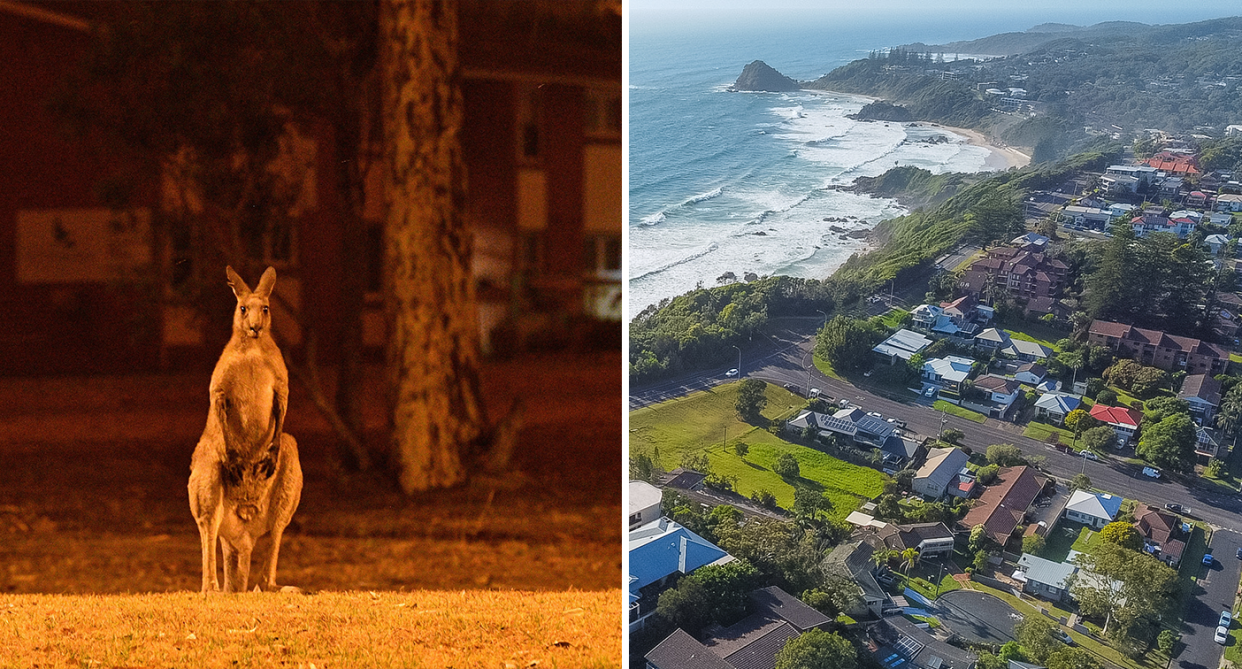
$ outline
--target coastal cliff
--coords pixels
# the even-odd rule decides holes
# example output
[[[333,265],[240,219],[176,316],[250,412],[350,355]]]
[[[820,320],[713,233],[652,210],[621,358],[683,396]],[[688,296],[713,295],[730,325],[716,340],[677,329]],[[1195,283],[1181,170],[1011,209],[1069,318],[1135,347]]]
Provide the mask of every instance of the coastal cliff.
[[[744,67],[742,72],[731,89],[738,91],[784,92],[800,90],[801,86],[794,80],[782,74],[762,61],[755,60]]]

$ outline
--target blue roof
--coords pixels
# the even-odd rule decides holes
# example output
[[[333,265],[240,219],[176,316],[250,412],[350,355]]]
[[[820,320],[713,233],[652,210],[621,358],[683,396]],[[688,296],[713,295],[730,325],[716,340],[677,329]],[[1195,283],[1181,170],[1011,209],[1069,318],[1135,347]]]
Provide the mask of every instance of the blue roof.
[[[671,574],[678,572],[688,574],[701,567],[730,557],[728,553],[682,526],[665,517],[631,531],[629,552],[630,568],[630,591],[634,592]]]

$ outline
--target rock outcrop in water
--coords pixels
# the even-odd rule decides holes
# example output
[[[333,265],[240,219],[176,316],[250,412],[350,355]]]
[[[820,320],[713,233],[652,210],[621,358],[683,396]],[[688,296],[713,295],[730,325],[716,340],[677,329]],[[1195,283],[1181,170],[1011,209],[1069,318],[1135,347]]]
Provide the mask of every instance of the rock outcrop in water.
[[[782,74],[762,61],[756,60],[745,66],[732,88],[733,90],[740,91],[782,92],[801,90],[800,85],[794,80]]]
[[[869,120],[903,122],[914,120],[912,115],[905,107],[893,104],[882,100],[867,104],[858,113],[847,115],[847,117],[856,120]]]

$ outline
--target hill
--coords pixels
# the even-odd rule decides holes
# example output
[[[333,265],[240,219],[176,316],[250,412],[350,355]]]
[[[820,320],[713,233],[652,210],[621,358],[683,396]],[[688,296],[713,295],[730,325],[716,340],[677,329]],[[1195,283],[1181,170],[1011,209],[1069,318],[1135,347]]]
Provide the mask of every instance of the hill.
[[[798,82],[782,74],[762,61],[755,60],[744,67],[742,72],[732,87],[735,91],[783,92],[800,90],[800,86]]]

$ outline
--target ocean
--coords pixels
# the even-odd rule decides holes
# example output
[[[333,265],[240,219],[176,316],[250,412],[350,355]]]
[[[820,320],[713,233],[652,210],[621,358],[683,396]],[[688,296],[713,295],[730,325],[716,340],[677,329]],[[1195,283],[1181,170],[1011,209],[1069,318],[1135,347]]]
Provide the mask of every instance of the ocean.
[[[862,97],[818,92],[740,93],[726,91],[749,61],[759,59],[796,80],[811,80],[874,49],[918,41],[930,43],[983,36],[999,30],[985,24],[972,29],[959,23],[939,31],[896,26],[876,26],[867,31],[838,26],[753,26],[733,31],[718,26],[700,31],[643,25],[636,16],[631,19],[629,106],[628,302],[631,316],[659,300],[716,283],[726,273],[824,278],[866,243],[848,233],[871,228],[882,220],[906,213],[897,202],[836,190],[860,176],[875,176],[898,164],[919,166],[936,173],[990,170],[987,148],[967,144],[966,137],[922,124],[860,122],[845,118],[869,102]]]

